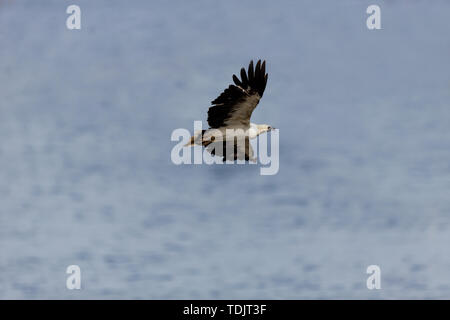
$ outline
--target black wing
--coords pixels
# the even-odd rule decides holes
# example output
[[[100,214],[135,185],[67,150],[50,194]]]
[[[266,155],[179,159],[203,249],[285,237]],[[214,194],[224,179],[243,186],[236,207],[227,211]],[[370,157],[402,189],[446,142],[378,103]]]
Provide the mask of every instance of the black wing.
[[[241,69],[241,80],[234,74],[233,79],[235,85],[231,85],[217,98],[213,101],[211,106],[208,111],[208,123],[211,128],[218,128],[232,125],[249,127],[251,114],[258,104],[264,92],[267,83],[268,75],[265,71],[265,61],[259,60],[254,69],[252,60],[250,63],[247,74],[244,68]]]
[[[255,161],[253,148],[252,147],[248,136],[240,142],[235,136],[234,141],[219,141],[210,143],[206,147],[207,151],[212,155],[222,157],[223,161],[230,160],[238,160]],[[227,147],[231,149],[229,151]]]

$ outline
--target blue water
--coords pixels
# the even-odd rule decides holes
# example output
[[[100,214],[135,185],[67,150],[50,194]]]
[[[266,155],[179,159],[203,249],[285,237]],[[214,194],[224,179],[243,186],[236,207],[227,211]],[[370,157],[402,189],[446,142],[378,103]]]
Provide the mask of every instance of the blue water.
[[[365,9],[375,1],[230,1],[220,3],[209,1],[9,1],[0,1],[0,299],[173,299],[177,298],[228,299],[272,298],[276,299],[331,298],[339,299],[450,298],[450,195],[450,3],[446,1],[376,1],[381,7],[382,30],[367,30]],[[276,176],[260,176],[258,166],[175,166],[170,159],[172,130],[179,128],[193,129],[193,120],[205,120],[209,103],[231,82],[231,76],[252,59],[267,59],[269,80],[263,99],[251,118],[255,123],[268,123],[280,129],[280,170]],[[65,25],[67,6],[76,2],[82,9],[82,30],[68,30]],[[73,264],[81,266],[82,290],[66,289],[66,267]],[[381,267],[381,290],[366,289],[366,267],[373,264]]]

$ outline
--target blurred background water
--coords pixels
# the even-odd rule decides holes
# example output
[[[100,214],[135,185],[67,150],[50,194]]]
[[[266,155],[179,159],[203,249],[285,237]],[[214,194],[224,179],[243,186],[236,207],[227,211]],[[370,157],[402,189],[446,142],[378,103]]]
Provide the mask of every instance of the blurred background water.
[[[0,0],[0,299],[132,299],[136,298],[273,299],[333,298],[337,299],[450,298],[450,223],[450,37],[450,3],[446,1],[131,1],[26,1]],[[280,129],[280,170],[276,176],[260,176],[258,166],[175,166],[170,159],[172,129],[183,128],[193,130],[193,120],[205,120],[209,103],[230,83],[232,75],[252,59],[267,59],[269,80],[265,94],[251,121],[271,124]],[[82,267],[82,290],[66,290],[66,268],[73,263]],[[382,30],[369,31],[366,26],[366,7],[371,4],[380,4]],[[81,6],[82,29],[70,31],[65,27],[67,5]],[[366,289],[366,268],[373,263],[381,267],[381,290]]]

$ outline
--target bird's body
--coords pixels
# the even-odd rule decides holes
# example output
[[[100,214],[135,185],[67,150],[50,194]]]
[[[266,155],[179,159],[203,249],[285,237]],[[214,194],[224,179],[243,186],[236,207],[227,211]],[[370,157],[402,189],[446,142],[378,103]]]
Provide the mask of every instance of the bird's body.
[[[255,138],[262,133],[272,130],[273,128],[268,125],[259,125],[250,122],[250,118],[254,109],[255,109],[263,95],[266,85],[268,76],[265,72],[265,63],[259,60],[253,69],[253,61],[250,62],[247,74],[244,68],[241,69],[241,81],[235,74],[233,77],[234,85],[230,85],[219,97],[212,101],[212,105],[208,111],[208,119],[209,129],[195,132],[187,146],[200,145],[206,147],[209,152],[214,155],[223,157],[223,160],[238,160],[257,161],[253,156],[253,150],[250,144],[249,140]],[[227,146],[232,148],[226,153]]]

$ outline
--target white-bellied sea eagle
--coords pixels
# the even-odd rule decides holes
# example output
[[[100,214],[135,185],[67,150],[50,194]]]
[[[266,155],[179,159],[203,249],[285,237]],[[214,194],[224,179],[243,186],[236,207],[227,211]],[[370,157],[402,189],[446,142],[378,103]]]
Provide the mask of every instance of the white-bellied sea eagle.
[[[249,140],[254,138],[263,133],[275,129],[268,124],[255,124],[250,122],[251,115],[262,97],[267,83],[268,75],[265,71],[265,61],[259,60],[254,68],[253,61],[250,62],[247,73],[243,67],[240,72],[241,80],[235,75],[233,75],[234,85],[232,84],[226,89],[212,102],[212,106],[209,108],[207,121],[209,125],[209,129],[195,132],[186,146],[191,146],[198,145],[206,147],[207,151],[213,155],[223,157],[223,161],[228,160],[237,160],[256,161],[253,150]]]

